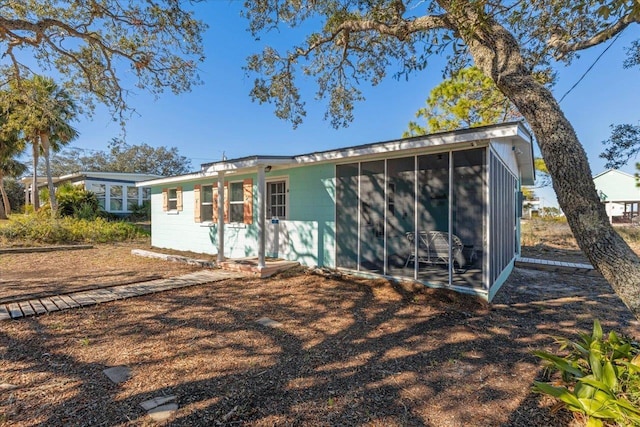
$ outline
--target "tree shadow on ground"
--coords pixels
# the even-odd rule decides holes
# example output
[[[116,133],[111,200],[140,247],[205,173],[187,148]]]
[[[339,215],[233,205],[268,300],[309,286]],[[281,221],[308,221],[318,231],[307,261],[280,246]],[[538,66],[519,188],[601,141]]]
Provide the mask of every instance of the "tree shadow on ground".
[[[577,330],[588,331],[594,318],[602,318],[605,328],[616,328],[634,336],[638,325],[604,280],[516,269],[491,307],[469,296],[425,288],[411,289],[395,283],[354,279],[332,280],[312,275],[266,280],[231,280],[12,323],[9,331],[0,333],[0,343],[6,364],[0,370],[0,377],[18,376],[21,369],[37,373],[38,381],[28,384],[15,393],[23,408],[17,412],[4,409],[13,425],[29,424],[29,409],[43,425],[143,424],[146,418],[139,402],[161,395],[176,395],[180,408],[170,421],[170,425],[331,425],[440,426],[445,425],[566,426],[571,417],[566,413],[551,414],[550,403],[529,391],[533,380],[542,376],[542,365],[531,353],[534,349],[554,349],[552,336],[573,337]],[[125,364],[133,369],[133,378],[122,385],[111,384],[101,372],[106,366]],[[33,394],[51,386],[52,381],[62,382],[64,391],[37,408]],[[255,321],[266,316],[282,324],[278,327],[264,327]]]

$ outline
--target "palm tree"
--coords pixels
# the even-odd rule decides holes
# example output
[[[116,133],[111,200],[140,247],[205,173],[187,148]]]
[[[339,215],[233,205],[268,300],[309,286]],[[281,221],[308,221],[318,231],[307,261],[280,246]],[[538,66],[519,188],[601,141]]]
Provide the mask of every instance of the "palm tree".
[[[52,215],[56,215],[57,205],[50,164],[50,150],[56,151],[77,137],[79,133],[69,124],[77,118],[78,108],[68,92],[58,86],[52,78],[35,75],[30,80],[14,81],[10,83],[11,90],[6,102],[8,106],[8,128],[20,132],[26,140],[32,145],[33,161],[32,199],[35,210],[39,208],[37,173],[37,166],[40,153],[44,156]]]
[[[25,173],[27,169],[26,165],[16,160],[9,155],[5,157],[4,152],[6,147],[0,144],[0,194],[2,198],[2,203],[0,203],[0,219],[7,219],[7,215],[11,215],[11,208],[7,193],[4,187],[4,177],[18,177]]]
[[[7,219],[7,215],[11,214],[11,207],[9,201],[8,196],[4,187],[4,176],[18,177],[25,173],[27,169],[26,165],[14,159],[24,150],[24,141],[20,139],[17,132],[7,130],[6,126],[7,116],[3,111],[0,111],[0,129],[3,129],[0,133],[0,195],[2,199],[2,203],[0,203],[0,219]]]

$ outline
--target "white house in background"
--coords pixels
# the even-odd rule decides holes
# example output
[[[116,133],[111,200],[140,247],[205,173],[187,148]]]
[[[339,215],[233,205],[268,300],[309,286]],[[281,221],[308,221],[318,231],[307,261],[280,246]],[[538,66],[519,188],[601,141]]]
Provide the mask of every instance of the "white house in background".
[[[640,215],[640,187],[637,187],[637,181],[635,176],[615,169],[610,169],[592,177],[601,200],[604,204],[608,215],[612,223],[629,223]]]
[[[84,189],[95,193],[102,208],[107,212],[119,215],[128,215],[136,205],[141,205],[146,201],[150,201],[150,187],[137,187],[135,183],[162,177],[159,175],[151,174],[109,172],[92,172],[84,171],[53,178],[55,188],[65,183],[82,186]],[[26,188],[25,193],[26,204],[31,204],[31,177],[21,179]],[[37,187],[41,190],[47,187],[47,178],[39,177]]]

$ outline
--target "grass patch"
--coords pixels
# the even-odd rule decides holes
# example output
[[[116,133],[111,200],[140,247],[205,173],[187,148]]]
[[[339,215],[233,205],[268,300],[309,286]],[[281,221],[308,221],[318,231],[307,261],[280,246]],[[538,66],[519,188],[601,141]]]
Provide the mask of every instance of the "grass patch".
[[[37,213],[21,215],[12,215],[9,220],[0,223],[0,242],[4,245],[26,245],[39,244],[98,243],[118,242],[136,239],[149,235],[148,233],[135,225],[124,221],[110,221],[99,217],[93,220],[79,219],[71,217],[53,218],[48,214]]]

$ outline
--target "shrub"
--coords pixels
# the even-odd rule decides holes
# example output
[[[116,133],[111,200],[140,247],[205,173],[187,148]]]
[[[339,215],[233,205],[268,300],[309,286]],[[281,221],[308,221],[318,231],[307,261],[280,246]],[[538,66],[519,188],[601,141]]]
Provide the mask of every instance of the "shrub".
[[[142,204],[138,205],[138,204],[132,207],[132,211],[130,215],[130,219],[134,221],[146,221],[150,220],[151,216],[151,205],[150,201],[146,200]]]
[[[595,319],[592,334],[580,334],[580,340],[576,342],[560,338],[555,339],[560,345],[560,351],[569,350],[568,356],[561,356],[542,351],[535,351],[535,355],[549,362],[550,369],[561,372],[562,386],[555,386],[545,382],[534,382],[534,390],[555,397],[571,411],[579,414],[587,420],[587,426],[603,426],[605,422],[626,426],[640,425],[640,348],[637,343],[612,331],[608,335],[604,336],[599,321]]]
[[[60,187],[57,192],[58,212],[59,216],[73,216],[80,219],[86,219],[91,220],[96,218],[99,214],[101,210],[97,197],[94,193],[86,190],[79,186],[75,186],[67,184]]]
[[[13,242],[21,242],[26,244],[39,243],[47,243],[51,244],[84,242],[89,243],[102,243],[131,240],[147,235],[143,230],[130,223],[122,221],[109,221],[99,217],[93,220],[81,219],[71,217],[53,218],[45,211],[27,215],[12,215],[9,221],[0,227],[0,237]]]

